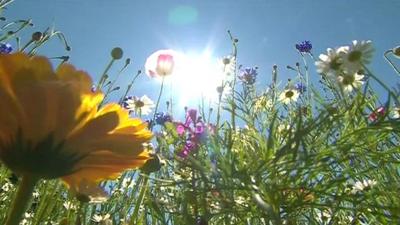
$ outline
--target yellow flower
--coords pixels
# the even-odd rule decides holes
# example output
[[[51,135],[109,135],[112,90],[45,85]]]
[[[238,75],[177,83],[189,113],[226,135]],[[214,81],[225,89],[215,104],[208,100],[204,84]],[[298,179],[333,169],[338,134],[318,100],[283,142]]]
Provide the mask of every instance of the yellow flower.
[[[145,123],[138,119],[129,118],[129,114],[117,104],[109,104],[99,109],[98,106],[103,98],[103,94],[99,92],[93,93],[91,89],[91,79],[86,73],[75,69],[72,65],[63,64],[55,72],[46,57],[36,57],[30,58],[21,52],[10,55],[0,55],[0,159],[9,169],[22,176],[29,176],[46,179],[62,178],[72,190],[78,191],[80,182],[96,183],[102,180],[115,178],[126,169],[141,167],[150,156],[141,144],[149,141],[152,136]]]

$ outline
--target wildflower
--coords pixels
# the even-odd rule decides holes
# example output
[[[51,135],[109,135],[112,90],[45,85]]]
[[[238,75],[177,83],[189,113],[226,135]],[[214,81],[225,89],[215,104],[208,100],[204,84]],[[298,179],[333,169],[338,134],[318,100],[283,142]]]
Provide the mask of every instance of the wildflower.
[[[343,62],[343,55],[347,53],[348,51],[348,47],[339,47],[341,48],[334,49],[328,48],[327,50],[327,54],[322,54],[319,56],[319,60],[315,62],[315,64],[317,68],[317,72],[321,74],[325,75],[329,77],[334,77],[338,74],[337,73],[341,71]]]
[[[77,205],[70,201],[67,201],[63,203],[64,208],[68,210],[75,210],[77,209]]]
[[[305,85],[302,83],[298,83],[295,85],[295,89],[301,93],[299,94],[304,94],[302,93],[306,92],[307,88],[306,85]]]
[[[2,191],[7,192],[14,187],[13,186],[11,183],[5,183],[1,188]]]
[[[254,104],[254,110],[257,112],[259,112],[263,110],[268,110],[272,108],[273,106],[273,101],[270,99],[269,99],[267,95],[263,94],[255,99]]]
[[[129,110],[130,111],[134,111],[138,114],[142,115],[146,115],[150,114],[150,113],[155,106],[154,102],[148,97],[145,95],[144,95],[140,98],[139,98],[135,96],[130,96],[126,97],[123,103],[124,108]]]
[[[35,191],[34,193],[33,191],[33,196],[34,198],[38,198],[40,194],[39,192]]]
[[[291,87],[285,90],[281,93],[279,97],[279,101],[283,102],[285,104],[290,104],[288,103],[297,101],[300,94],[297,90]]]
[[[122,189],[131,188],[132,188],[136,185],[136,181],[134,180],[132,179],[134,178],[125,178],[122,180],[121,187],[122,185]]]
[[[175,51],[171,50],[159,50],[150,55],[147,59],[145,63],[145,70],[147,75],[153,78],[156,77],[162,77],[167,76],[173,73],[175,64],[175,58],[177,54]]]
[[[180,157],[185,158],[193,151],[196,149],[196,145],[192,142],[191,141],[187,141],[184,146],[180,153],[179,154]]]
[[[359,88],[363,85],[364,81],[363,82],[364,76],[364,75],[356,73],[352,74],[343,74],[337,77],[337,80],[341,87],[345,93],[348,93],[354,90]]]
[[[157,112],[155,116],[155,120],[156,124],[160,125],[164,125],[167,122],[172,122],[172,117],[168,114],[161,112]]]
[[[106,224],[110,224],[112,223],[108,223],[106,222],[111,221],[110,218],[110,214],[100,215],[95,214],[92,219],[94,222],[99,223]]]
[[[400,117],[400,107],[396,107],[392,109],[392,117],[395,119],[399,119]]]
[[[371,41],[360,41],[354,40],[346,53],[342,55],[343,59],[343,68],[344,72],[349,73],[356,73],[363,68],[362,67],[362,66],[370,63],[373,55],[374,50]]]
[[[304,53],[310,53],[311,49],[312,49],[312,45],[310,41],[304,41],[300,43],[295,45],[296,48],[299,52]]]
[[[374,180],[366,179],[368,180],[358,181],[354,184],[352,188],[351,193],[354,194],[358,192],[362,192],[365,189],[370,188],[376,185],[378,183]]]
[[[38,56],[30,57],[22,53],[7,55],[0,55],[0,100],[1,104],[0,113],[0,159],[5,166],[23,178],[21,184],[34,186],[38,179],[50,179],[61,178],[73,192],[79,193],[79,184],[85,180],[91,184],[96,184],[102,180],[116,178],[120,173],[129,168],[136,168],[142,166],[150,156],[143,148],[142,143],[147,142],[151,139],[152,135],[146,128],[146,124],[139,119],[129,118],[129,114],[117,104],[108,104],[101,108],[97,108],[104,97],[101,92],[95,93],[91,92],[92,83],[89,75],[81,71],[77,71],[71,64],[61,64],[55,72],[47,58]],[[16,220],[20,219],[22,215],[18,215]]]
[[[13,49],[12,48],[11,44],[7,43],[0,43],[0,54],[7,54],[11,53]]]
[[[253,85],[255,83],[257,74],[257,67],[247,67],[243,69],[241,69],[240,74],[238,77],[244,84],[249,85]]]
[[[384,107],[382,106],[380,107],[369,115],[368,118],[370,121],[375,122],[379,117],[383,117],[385,115],[386,111]]]
[[[221,61],[222,68],[224,75],[226,75],[228,76],[234,73],[236,65],[236,59],[233,55],[229,55],[224,57],[223,57]]]

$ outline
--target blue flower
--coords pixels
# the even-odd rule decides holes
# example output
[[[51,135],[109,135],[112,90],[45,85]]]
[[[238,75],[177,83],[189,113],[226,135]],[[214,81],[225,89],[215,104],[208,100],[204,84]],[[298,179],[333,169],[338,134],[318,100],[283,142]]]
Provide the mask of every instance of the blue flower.
[[[301,94],[307,91],[307,89],[306,85],[305,85],[302,83],[298,83],[295,85],[295,89],[299,91]]]
[[[310,53],[311,49],[312,49],[312,45],[310,41],[304,41],[300,43],[295,45],[296,48],[299,52],[304,53]]]
[[[7,43],[0,43],[0,54],[8,54],[13,50],[11,44]]]
[[[257,67],[247,67],[243,69],[241,69],[240,74],[238,77],[243,83],[248,85],[252,85],[254,84],[256,80],[256,76],[258,75],[257,71]]]
[[[132,96],[128,96],[126,97],[125,97],[122,103],[122,107],[126,109],[131,111],[133,109],[132,105],[134,101],[134,97]]]
[[[161,112],[157,112],[155,116],[155,123],[159,125],[163,125],[167,122],[172,122],[172,117],[168,114]]]

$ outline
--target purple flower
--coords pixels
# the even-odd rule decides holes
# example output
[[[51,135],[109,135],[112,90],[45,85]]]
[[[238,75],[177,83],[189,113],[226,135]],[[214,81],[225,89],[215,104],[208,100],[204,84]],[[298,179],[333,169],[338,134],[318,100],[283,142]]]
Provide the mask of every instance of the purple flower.
[[[7,43],[0,43],[0,54],[7,54],[11,53],[12,49],[13,51],[11,44]]]
[[[192,123],[195,124],[197,120],[197,110],[195,109],[189,109],[188,111],[187,109],[186,120],[185,125],[188,126]]]
[[[242,68],[238,77],[243,83],[249,85],[253,85],[255,83],[257,74],[257,67],[247,67],[243,69]]]
[[[310,53],[311,49],[312,49],[312,45],[310,41],[304,41],[300,43],[295,45],[296,48],[299,52],[304,53]]]
[[[176,126],[176,130],[178,134],[179,135],[183,135],[185,132],[186,128],[184,124],[180,123],[179,122]]]
[[[298,83],[295,85],[295,89],[299,91],[301,94],[307,91],[307,89],[306,85],[305,85],[302,83]]]
[[[95,93],[97,90],[97,89],[96,85],[92,85],[91,90],[91,92]]]
[[[166,122],[170,122],[172,121],[172,117],[168,114],[161,112],[157,112],[155,116],[155,120],[156,124],[160,125],[164,125]]]
[[[134,97],[132,96],[128,96],[126,97],[125,97],[123,102],[122,103],[123,108],[130,110],[131,110],[131,107],[130,106],[132,101],[134,101]]]
[[[180,157],[185,158],[194,150],[196,149],[196,145],[190,141],[187,141],[184,146],[180,153],[179,154]]]

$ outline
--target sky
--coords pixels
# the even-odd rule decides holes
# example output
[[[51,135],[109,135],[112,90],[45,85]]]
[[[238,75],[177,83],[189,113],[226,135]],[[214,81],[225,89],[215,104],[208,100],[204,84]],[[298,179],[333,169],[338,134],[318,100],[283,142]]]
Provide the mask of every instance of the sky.
[[[297,43],[309,39],[313,45],[312,53],[316,56],[325,52],[327,48],[350,44],[352,40],[372,40],[376,50],[373,64],[369,66],[375,74],[392,87],[399,81],[397,75],[383,59],[383,52],[400,44],[399,14],[400,8],[400,0],[224,0],[15,0],[3,14],[8,20],[23,19],[32,19],[35,26],[24,33],[26,42],[32,31],[42,31],[49,26],[53,26],[64,33],[72,50],[67,53],[59,40],[55,39],[38,53],[50,56],[69,55],[71,63],[78,68],[87,71],[96,82],[109,61],[111,48],[119,46],[124,50],[124,57],[132,58],[132,63],[117,81],[120,86],[125,87],[137,70],[143,70],[145,60],[153,52],[160,49],[172,49],[199,54],[207,50],[214,59],[221,58],[231,53],[231,43],[226,30],[230,30],[238,40],[238,63],[247,66],[259,66],[258,87],[263,89],[271,80],[271,69],[274,64],[278,64],[279,72],[278,79],[283,82],[296,76],[295,72],[285,69],[287,65],[294,65],[301,60],[293,45]],[[160,84],[143,74],[138,80],[131,94],[139,96],[145,94],[155,100],[158,94]],[[192,87],[199,85],[188,81],[168,89],[162,101],[171,95],[184,95]],[[312,82],[317,83],[319,77],[310,59]],[[182,103],[191,107],[197,107],[196,101]],[[114,72],[123,66],[123,60],[115,65]],[[400,59],[394,60],[400,65]],[[387,94],[380,92],[384,98]]]

